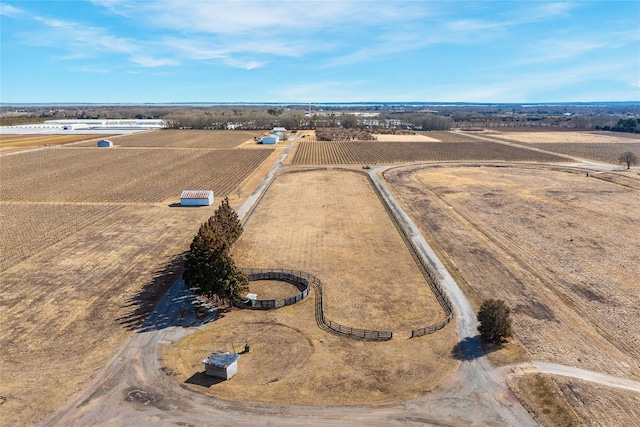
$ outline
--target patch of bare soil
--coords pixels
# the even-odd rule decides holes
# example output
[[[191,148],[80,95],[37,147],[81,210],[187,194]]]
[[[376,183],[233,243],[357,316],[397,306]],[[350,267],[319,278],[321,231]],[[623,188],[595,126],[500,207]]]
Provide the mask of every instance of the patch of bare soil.
[[[280,299],[285,299],[301,293],[295,285],[283,281],[271,280],[260,280],[258,281],[253,281],[249,282],[249,293],[257,294],[257,298],[261,300]]]

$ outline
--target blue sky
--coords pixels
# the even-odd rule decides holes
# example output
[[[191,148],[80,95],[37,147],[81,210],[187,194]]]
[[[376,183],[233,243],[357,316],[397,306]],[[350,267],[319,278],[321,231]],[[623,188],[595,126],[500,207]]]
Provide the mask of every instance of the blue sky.
[[[517,2],[513,1],[206,1],[183,0],[151,1],[108,0],[78,1],[1,1],[0,102],[5,103],[50,103],[61,102],[118,103],[209,102],[539,102],[640,101],[640,1]]]

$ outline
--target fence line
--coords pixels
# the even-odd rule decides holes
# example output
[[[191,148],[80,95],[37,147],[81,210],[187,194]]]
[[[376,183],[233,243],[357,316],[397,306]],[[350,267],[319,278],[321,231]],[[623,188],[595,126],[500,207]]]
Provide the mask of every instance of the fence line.
[[[322,286],[320,279],[308,273],[295,270],[241,268],[242,271],[249,276],[249,280],[281,280],[294,284],[302,293],[286,299],[274,300],[256,300],[253,306],[247,308],[262,309],[273,309],[282,307],[293,304],[302,300],[308,295],[310,287],[313,287],[316,296],[315,311],[316,322],[320,328],[335,334],[363,340],[376,341],[384,341],[389,340],[393,337],[393,332],[354,328],[343,325],[327,318],[324,312]]]
[[[427,335],[435,332],[445,327],[453,318],[453,304],[442,287],[439,279],[428,262],[421,256],[401,224],[395,212],[375,184],[369,173],[360,170],[344,168],[345,167],[317,167],[283,171],[279,174],[297,173],[321,170],[333,170],[350,172],[367,176],[368,180],[392,221],[433,293],[446,316],[444,320],[436,324],[412,330],[411,338]],[[307,273],[297,272],[305,274],[316,292],[316,321],[321,328],[325,327],[335,333],[367,340],[388,340],[392,338],[392,332],[358,329],[343,326],[326,318],[322,301],[322,285],[319,279]]]

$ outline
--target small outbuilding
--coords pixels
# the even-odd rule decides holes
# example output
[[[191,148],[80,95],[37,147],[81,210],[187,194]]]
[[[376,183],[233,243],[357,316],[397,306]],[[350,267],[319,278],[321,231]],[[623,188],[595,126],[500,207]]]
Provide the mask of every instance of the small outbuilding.
[[[113,147],[113,142],[109,140],[104,139],[97,142],[97,147]]]
[[[272,134],[267,136],[262,139],[262,144],[276,144],[280,141],[280,137],[274,134]]]
[[[214,192],[211,190],[183,190],[180,196],[180,205],[185,206],[209,206],[213,204],[214,200]]]
[[[227,380],[234,376],[238,370],[238,366],[237,361],[240,355],[216,350],[208,357],[202,361],[205,367],[205,375]]]

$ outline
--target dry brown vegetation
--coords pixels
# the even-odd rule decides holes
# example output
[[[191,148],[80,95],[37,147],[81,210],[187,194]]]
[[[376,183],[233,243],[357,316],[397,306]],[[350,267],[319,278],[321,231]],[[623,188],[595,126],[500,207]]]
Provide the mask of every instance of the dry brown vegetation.
[[[302,140],[298,145],[293,161],[293,165],[336,165],[389,164],[436,161],[463,161],[482,160],[536,162],[565,162],[569,160],[563,157],[487,141],[465,142],[394,142],[372,141],[317,142]]]
[[[273,267],[306,271],[322,279],[326,315],[331,319],[352,327],[394,331],[394,340],[378,343],[362,342],[329,334],[315,325],[313,293],[299,304],[268,312],[234,311],[173,346],[163,349],[164,364],[183,382],[198,390],[228,399],[292,404],[337,405],[379,404],[403,400],[433,389],[453,372],[458,362],[450,355],[457,340],[454,326],[450,325],[434,335],[408,340],[412,328],[431,324],[443,319],[444,314],[366,176],[348,171],[317,170],[298,173],[287,173],[279,176],[249,222],[234,251],[234,259],[241,267]],[[231,350],[229,342],[234,342],[237,348],[246,338],[251,342],[251,355],[241,355],[238,376],[231,381],[203,387],[201,360],[206,353],[217,348]],[[272,355],[270,346],[277,346]]]
[[[8,135],[0,134],[0,153],[19,151],[36,147],[58,145],[73,143],[81,141],[87,141],[86,145],[95,145],[98,140],[109,137],[110,135],[29,135]]]
[[[314,132],[318,141],[339,141],[356,140],[360,141],[369,140],[375,140],[374,136],[367,130],[352,128],[347,129],[341,128],[319,128]]]
[[[586,177],[584,170],[547,166],[504,165],[496,167],[475,165],[454,167],[420,166],[398,168],[385,172],[384,176],[440,255],[462,280],[473,300],[501,297],[513,308],[515,335],[533,359],[579,367],[637,380],[640,376],[640,325],[634,320],[640,317],[640,265],[636,261],[640,256],[637,237],[640,233],[640,220],[636,214],[640,209],[640,180],[626,175],[624,186],[592,176]],[[602,412],[595,419],[608,419]]]
[[[14,201],[89,202],[160,202],[171,197],[178,198],[182,189],[213,189],[219,195],[228,194],[271,154],[273,150],[192,150],[71,148],[67,147],[35,151],[15,156],[3,157],[0,178],[2,182],[2,199]],[[150,132],[148,138],[155,138]]]
[[[124,147],[135,147],[142,148],[146,147],[161,148],[191,148],[224,149],[234,148],[247,141],[254,143],[253,138],[255,136],[260,135],[261,131],[244,131],[228,130],[224,131],[200,130],[176,130],[165,129],[157,131],[153,131],[150,136],[148,132],[138,133],[111,138],[115,146]],[[79,144],[82,146],[91,146],[88,142],[87,144]]]
[[[535,418],[537,422],[543,426],[563,426],[568,427],[581,425],[575,413],[569,406],[551,377],[543,374],[520,375],[511,381],[510,386],[520,401]]]
[[[526,144],[527,146],[579,158],[598,161],[613,164],[620,164],[618,159],[622,153],[629,151],[633,153],[640,158],[640,142],[613,143],[544,143],[540,144],[530,143]]]
[[[1,157],[0,234],[3,257],[0,290],[0,395],[7,399],[1,406],[0,425],[31,425],[46,419],[103,368],[130,335],[142,322],[158,297],[180,275],[180,259],[201,223],[213,213],[215,206],[199,208],[170,207],[170,203],[178,201],[180,189],[194,186],[214,189],[217,200],[248,182],[255,183],[277,156],[275,150],[225,150],[111,149],[59,147]],[[243,198],[253,189],[242,190]],[[146,138],[154,138],[154,133],[146,133]]]

